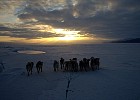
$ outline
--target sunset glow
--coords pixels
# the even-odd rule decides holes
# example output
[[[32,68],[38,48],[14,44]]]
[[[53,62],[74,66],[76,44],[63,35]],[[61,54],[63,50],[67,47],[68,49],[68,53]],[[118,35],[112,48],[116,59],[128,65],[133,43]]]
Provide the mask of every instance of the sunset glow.
[[[63,40],[61,41],[66,41],[81,40],[85,40],[89,38],[85,38],[88,36],[85,36],[81,34],[80,35],[81,31],[77,31],[68,29],[55,28],[49,25],[36,25],[30,28],[34,29],[38,29],[39,32],[43,32],[44,34],[49,32],[53,34],[54,35],[56,35],[56,37],[52,37],[48,38],[48,40],[52,39],[54,41],[61,40],[59,41]]]
[[[43,24],[31,25],[30,24],[25,26],[20,26],[27,30],[30,29],[31,30],[31,33],[30,34],[33,33],[35,34],[36,33],[36,38],[31,37],[31,38],[28,39],[20,37],[19,39],[18,37],[10,37],[10,36],[0,36],[1,39],[0,39],[0,42],[16,42],[16,43],[26,43],[26,44],[31,43],[31,44],[50,44],[51,45],[51,44],[77,44],[78,43],[79,44],[80,43],[81,44],[81,43],[84,44],[84,43],[96,43],[101,41],[105,41],[106,39],[105,38],[98,38],[98,37],[96,37],[96,35],[90,34],[89,33],[83,33],[82,31],[79,31],[74,29],[72,30],[72,29],[62,29],[62,28],[57,28],[50,25],[43,25]],[[13,26],[13,28],[19,27],[15,25],[15,26]],[[10,32],[7,32],[7,34],[12,34]],[[34,31],[37,31],[34,33]],[[47,34],[49,33],[50,35]],[[6,32],[5,32],[6,33]],[[47,37],[46,36],[47,36]]]
[[[112,40],[116,40],[134,38],[138,38],[140,32],[139,23],[138,18],[139,20],[139,3],[132,0],[129,1],[125,0],[121,1],[121,0],[117,1],[111,0],[74,0],[34,0],[36,1],[28,0],[0,0],[0,42],[28,43],[32,43],[55,44],[63,44],[67,43],[71,44],[82,43],[80,44],[87,43],[87,44],[98,43],[111,42]]]

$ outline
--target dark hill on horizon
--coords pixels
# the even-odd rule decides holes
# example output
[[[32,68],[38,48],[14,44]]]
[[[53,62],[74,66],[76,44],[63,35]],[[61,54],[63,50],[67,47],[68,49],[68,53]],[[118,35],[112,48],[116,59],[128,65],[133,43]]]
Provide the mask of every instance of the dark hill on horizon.
[[[121,40],[111,41],[111,43],[140,43],[140,38],[136,38],[134,39],[127,39]]]

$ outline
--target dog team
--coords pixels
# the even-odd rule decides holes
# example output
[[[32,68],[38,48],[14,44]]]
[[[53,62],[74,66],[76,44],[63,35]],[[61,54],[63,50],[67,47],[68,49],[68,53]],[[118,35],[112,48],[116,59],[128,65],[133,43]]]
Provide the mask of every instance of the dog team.
[[[77,59],[78,58],[73,58],[66,61],[65,60],[64,58],[60,58],[60,61],[54,60],[53,64],[53,68],[55,72],[60,70],[65,71],[77,72],[78,71],[85,71],[94,70],[92,71],[97,70],[99,70],[100,60],[99,62],[100,58],[96,58],[92,57],[90,59],[84,58],[78,62]],[[32,74],[33,70],[34,63],[32,62],[27,62],[26,67],[27,72],[28,76],[31,74]],[[41,71],[42,73],[43,62],[39,61],[36,63],[37,74],[38,72],[38,75]]]

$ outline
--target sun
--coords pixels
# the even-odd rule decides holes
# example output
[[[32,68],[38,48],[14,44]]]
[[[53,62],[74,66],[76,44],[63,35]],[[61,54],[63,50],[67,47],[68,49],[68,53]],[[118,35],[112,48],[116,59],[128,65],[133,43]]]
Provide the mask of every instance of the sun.
[[[57,38],[60,40],[67,41],[78,40],[84,35],[79,34],[80,31],[76,31],[64,29],[54,29],[54,31],[56,34],[60,34],[64,36],[60,37]]]
[[[45,34],[47,35],[48,33],[52,34],[48,36],[50,37],[44,37],[39,37],[41,43],[44,42],[42,43],[47,43],[54,44],[52,43],[56,44],[61,43],[59,44],[68,43],[74,43],[72,44],[77,43],[83,43],[91,41],[93,41],[93,35],[92,35],[88,33],[86,33],[82,31],[74,29],[62,28],[60,28],[54,27],[50,25],[46,25],[38,24],[39,25],[35,25],[31,28],[37,30],[39,30],[37,31],[44,34],[44,36],[46,35]],[[95,41],[95,38],[94,39]]]
[[[60,37],[57,39],[62,40],[69,41],[77,39],[75,38],[77,37],[69,36],[63,36],[65,37]]]
[[[69,29],[55,28],[49,25],[35,25],[34,27],[36,30],[37,28],[39,32],[41,32],[46,33],[44,32],[48,33],[47,32],[52,33],[52,35],[55,34],[56,36],[56,38],[53,37],[53,39],[65,41],[70,41],[83,39],[84,35],[81,35],[80,32],[82,31],[78,31]]]

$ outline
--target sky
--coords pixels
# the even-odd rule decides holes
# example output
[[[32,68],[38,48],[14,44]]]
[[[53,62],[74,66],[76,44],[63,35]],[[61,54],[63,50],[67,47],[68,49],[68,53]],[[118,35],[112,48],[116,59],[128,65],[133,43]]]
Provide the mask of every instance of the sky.
[[[106,41],[110,41],[118,39],[136,38],[140,37],[140,0],[0,0],[0,42],[6,42],[34,44],[68,44],[70,43],[75,44],[101,43]]]

